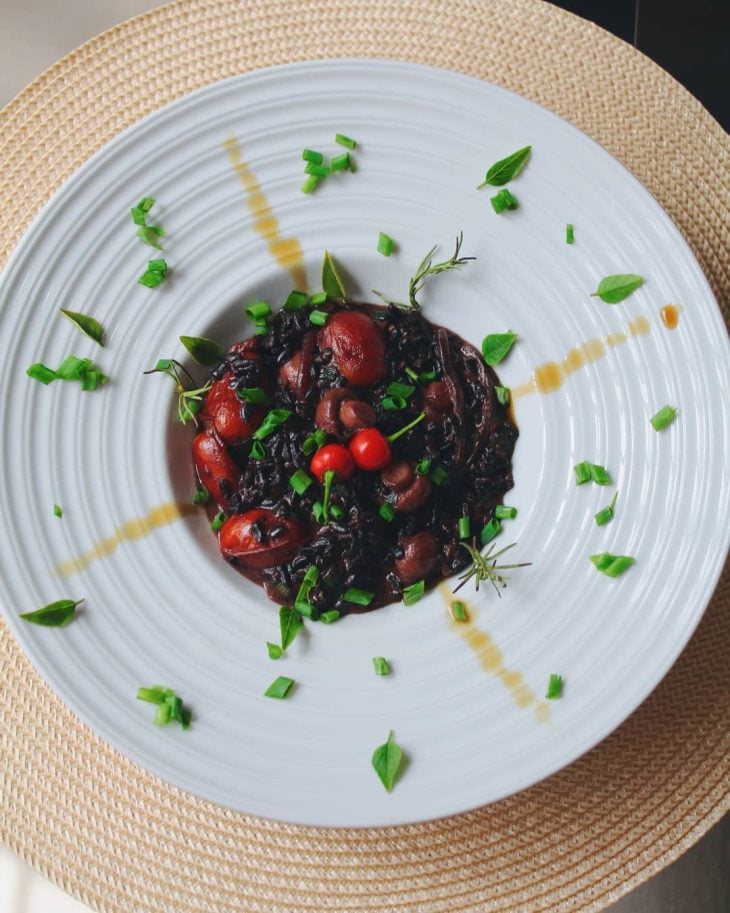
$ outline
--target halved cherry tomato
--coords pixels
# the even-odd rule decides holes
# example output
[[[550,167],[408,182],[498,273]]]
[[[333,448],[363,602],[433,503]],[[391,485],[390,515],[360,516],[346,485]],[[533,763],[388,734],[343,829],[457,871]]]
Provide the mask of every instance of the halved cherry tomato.
[[[374,471],[382,469],[388,466],[392,459],[390,445],[386,437],[375,427],[370,427],[357,432],[349,443],[349,451],[357,467],[367,471]]]
[[[236,558],[243,566],[260,569],[277,566],[292,559],[305,537],[305,531],[299,522],[291,517],[281,517],[271,510],[264,508],[255,508],[245,513],[232,516],[223,523],[219,533],[219,546],[225,557]]]
[[[335,362],[343,377],[350,383],[357,386],[370,386],[382,378],[386,373],[385,354],[385,339],[382,329],[366,314],[359,311],[342,311],[333,315],[321,332],[321,348],[326,346],[332,349]]]
[[[200,481],[209,492],[215,501],[221,508],[226,509],[230,503],[230,499],[237,490],[240,476],[240,472],[225,446],[213,430],[197,434],[192,445],[194,462]]]
[[[310,468],[313,474],[322,482],[326,471],[334,469],[336,481],[345,481],[352,476],[355,466],[353,458],[347,448],[338,444],[328,444],[319,449],[312,458]]]

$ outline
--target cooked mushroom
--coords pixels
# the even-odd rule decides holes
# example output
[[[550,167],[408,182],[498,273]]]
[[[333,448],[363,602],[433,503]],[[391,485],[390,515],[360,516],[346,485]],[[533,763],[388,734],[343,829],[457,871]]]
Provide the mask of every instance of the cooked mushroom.
[[[400,542],[403,552],[403,556],[395,561],[396,574],[403,585],[408,585],[429,577],[435,574],[441,566],[441,557],[438,544],[433,534],[427,531],[423,531],[403,538]]]

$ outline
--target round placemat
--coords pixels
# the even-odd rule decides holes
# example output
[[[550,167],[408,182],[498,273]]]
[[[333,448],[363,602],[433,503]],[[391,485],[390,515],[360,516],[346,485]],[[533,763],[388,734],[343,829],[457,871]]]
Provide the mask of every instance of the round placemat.
[[[66,890],[98,910],[123,913],[353,910],[358,911],[589,911],[603,908],[678,856],[706,831],[729,806],[730,692],[727,657],[730,575],[727,571],[692,641],[662,684],[619,730],[570,767],[521,794],[469,814],[419,825],[372,830],[329,830],[291,826],[238,814],[181,792],[139,769],[85,728],[45,686],[0,621],[0,840]],[[453,69],[510,88],[556,111],[604,145],[643,181],[684,232],[728,315],[728,141],[722,129],[680,85],[636,50],[584,21],[537,0],[180,0],[114,28],[57,63],[16,98],[0,115],[0,266],[51,193],[97,149],[140,117],[195,88],[247,70],[298,60],[347,56],[401,59]]]

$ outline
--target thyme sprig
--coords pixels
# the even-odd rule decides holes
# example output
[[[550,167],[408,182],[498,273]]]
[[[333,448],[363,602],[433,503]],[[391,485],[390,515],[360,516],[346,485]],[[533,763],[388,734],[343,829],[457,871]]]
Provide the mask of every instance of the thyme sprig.
[[[500,589],[505,588],[509,579],[500,572],[522,567],[530,566],[532,562],[527,562],[503,565],[497,564],[498,558],[517,544],[513,543],[495,552],[495,543],[493,543],[483,555],[478,548],[476,537],[471,544],[462,541],[460,545],[468,551],[473,563],[464,574],[459,577],[460,582],[453,592],[455,593],[470,580],[474,579],[477,592],[481,582],[488,581],[493,585],[497,593],[501,597]]]
[[[212,381],[208,381],[201,387],[197,387],[195,380],[187,369],[180,363],[174,359],[160,359],[152,370],[143,372],[147,375],[157,373],[165,374],[172,379],[175,384],[175,390],[178,397],[178,418],[183,425],[190,421],[196,421],[201,408],[204,395],[212,387]]]
[[[458,270],[477,257],[462,257],[460,253],[463,242],[463,230],[456,239],[454,252],[450,258],[441,262],[433,263],[433,257],[439,245],[434,245],[424,257],[409,282],[409,300],[407,304],[387,297],[381,292],[373,290],[384,302],[404,308],[410,307],[416,309],[421,308],[417,297],[423,289],[427,278],[452,270]]]

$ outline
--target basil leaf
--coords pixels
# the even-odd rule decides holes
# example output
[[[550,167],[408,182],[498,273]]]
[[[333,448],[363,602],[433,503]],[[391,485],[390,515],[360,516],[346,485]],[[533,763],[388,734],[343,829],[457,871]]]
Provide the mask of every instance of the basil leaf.
[[[23,613],[18,616],[27,622],[38,625],[52,627],[62,627],[68,625],[75,618],[75,608],[85,600],[81,599],[77,601],[68,599],[62,599],[31,612]]]
[[[322,267],[322,287],[329,298],[346,299],[346,294],[343,282],[335,262],[331,254],[325,250]]]
[[[376,748],[372,756],[372,765],[383,785],[388,792],[392,791],[403,761],[403,750],[394,742],[394,734],[391,729],[386,743]]]
[[[279,659],[283,654],[282,648],[278,645],[271,642],[266,643],[268,655],[270,659],[275,660]]]
[[[81,313],[68,310],[63,308],[59,308],[60,313],[70,319],[81,331],[103,347],[104,345],[104,330],[101,324],[94,318]]]
[[[504,359],[511,349],[518,336],[511,331],[501,334],[490,334],[485,337],[482,343],[482,352],[485,362],[491,366],[496,365]]]
[[[480,185],[478,189],[486,185],[497,186],[501,186],[507,183],[518,175],[526,165],[531,153],[531,146],[527,146],[498,161],[490,167],[486,173],[484,182]]]
[[[618,274],[606,277],[600,281],[596,292],[591,293],[591,297],[599,297],[604,303],[615,304],[621,302],[644,283],[644,278],[638,275],[632,274]]]
[[[179,336],[180,341],[194,360],[200,365],[205,366],[212,366],[221,361],[224,355],[224,351],[218,343],[207,338],[187,336]]]
[[[299,612],[292,608],[284,606],[280,608],[279,613],[281,644],[281,649],[283,653],[292,643],[303,626],[302,618]]]

